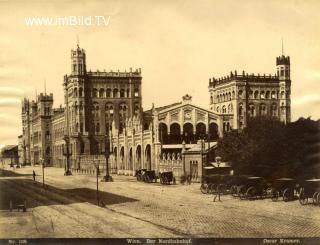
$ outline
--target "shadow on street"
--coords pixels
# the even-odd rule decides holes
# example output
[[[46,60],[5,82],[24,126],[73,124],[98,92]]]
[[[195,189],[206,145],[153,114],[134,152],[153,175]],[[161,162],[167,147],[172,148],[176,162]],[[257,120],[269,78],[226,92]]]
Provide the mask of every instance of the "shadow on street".
[[[12,200],[14,210],[18,204],[23,204],[26,199],[27,203],[27,208],[33,208],[39,206],[45,206],[62,204],[66,205],[74,203],[82,203],[87,202],[96,205],[97,201],[96,190],[88,188],[61,189],[50,185],[45,185],[45,189],[43,189],[42,183],[36,182],[29,179],[0,179],[0,210],[9,210],[10,206],[10,200]],[[136,199],[130,198],[123,196],[110,193],[103,191],[99,191],[99,195],[100,203],[107,205],[139,201]]]

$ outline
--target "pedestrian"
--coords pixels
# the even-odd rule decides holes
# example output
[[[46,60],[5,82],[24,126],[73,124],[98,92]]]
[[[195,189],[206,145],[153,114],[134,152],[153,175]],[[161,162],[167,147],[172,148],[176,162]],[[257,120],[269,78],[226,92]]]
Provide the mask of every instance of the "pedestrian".
[[[217,186],[217,191],[215,196],[213,200],[213,202],[215,202],[217,197],[218,197],[218,201],[222,201],[220,199],[220,194],[221,190],[220,189],[220,185]]]
[[[34,170],[33,171],[33,180],[35,181],[36,174]]]

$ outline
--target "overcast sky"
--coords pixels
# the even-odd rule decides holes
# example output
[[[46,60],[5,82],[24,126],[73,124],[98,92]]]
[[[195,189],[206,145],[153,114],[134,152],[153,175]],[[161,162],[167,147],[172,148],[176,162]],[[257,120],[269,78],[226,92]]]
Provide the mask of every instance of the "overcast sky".
[[[276,73],[275,61],[277,56],[281,54],[281,39],[284,39],[284,53],[291,57],[292,99],[292,116],[294,121],[302,116],[319,119],[320,89],[320,1],[212,1],[188,1],[184,0],[152,1],[129,1],[106,1],[102,2],[86,1],[73,1],[45,3],[38,1],[0,1],[0,130],[0,145],[17,143],[17,137],[21,132],[21,98],[25,96],[34,99],[36,90],[40,92],[44,90],[44,83],[46,79],[47,91],[54,93],[55,107],[63,103],[63,93],[62,84],[64,74],[70,73],[70,50],[76,47],[77,34],[80,40],[80,46],[86,50],[88,70],[128,70],[142,67],[143,83],[142,88],[144,109],[149,109],[153,103],[158,106],[180,101],[182,96],[189,92],[193,97],[193,102],[205,108],[209,107],[208,78],[228,75],[231,70],[245,71],[249,73]],[[27,26],[25,19],[29,17],[67,17],[70,16],[101,16],[110,17],[108,25],[80,26]]]

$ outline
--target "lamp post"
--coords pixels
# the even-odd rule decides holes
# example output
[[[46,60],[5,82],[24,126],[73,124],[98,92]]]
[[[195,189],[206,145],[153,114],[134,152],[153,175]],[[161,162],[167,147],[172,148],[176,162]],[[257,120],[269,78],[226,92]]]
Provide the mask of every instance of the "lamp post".
[[[113,180],[112,176],[110,175],[109,174],[109,164],[108,162],[110,154],[112,150],[110,152],[110,142],[109,137],[110,136],[106,135],[105,146],[104,152],[101,152],[104,154],[106,163],[106,172],[105,177],[104,175],[101,181],[104,182],[112,182]]]
[[[216,163],[217,163],[218,171],[218,183],[217,192],[216,196],[215,196],[213,201],[215,202],[215,201],[218,196],[218,200],[221,201],[220,198],[221,191],[220,188],[220,180],[221,176],[219,170],[220,165],[221,161],[221,157],[217,156],[215,159]]]
[[[43,188],[45,188],[44,177],[44,159],[42,158],[41,157],[40,162],[42,165],[42,174],[43,184]]]
[[[99,199],[99,183],[98,179],[99,173],[99,164],[100,160],[98,158],[94,158],[94,165],[96,169],[96,191],[97,203],[98,207],[100,202]]]
[[[23,166],[26,166],[26,147],[25,140],[23,140],[23,146],[22,144],[23,154]]]
[[[66,166],[64,175],[67,176],[73,175],[72,174],[72,173],[70,169],[70,157],[72,156],[72,152],[70,148],[70,139],[68,135],[65,135],[64,138],[65,144],[65,148],[63,154],[66,158]]]

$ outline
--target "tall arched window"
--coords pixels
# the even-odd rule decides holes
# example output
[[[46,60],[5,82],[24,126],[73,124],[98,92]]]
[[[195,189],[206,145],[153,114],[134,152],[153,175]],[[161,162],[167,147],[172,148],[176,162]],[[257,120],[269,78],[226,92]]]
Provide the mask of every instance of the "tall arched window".
[[[250,104],[249,107],[249,114],[251,117],[255,116],[255,106],[252,104]]]
[[[120,98],[124,98],[125,96],[125,91],[126,90],[122,89],[120,91]]]
[[[106,97],[109,98],[111,97],[111,90],[109,87],[106,91]]]
[[[222,107],[222,113],[226,113],[227,112],[226,107],[224,104]]]
[[[98,90],[95,88],[93,88],[92,93],[92,97],[96,98],[98,94]]]
[[[242,116],[243,114],[243,105],[241,102],[239,105],[239,115]]]
[[[116,87],[113,91],[113,97],[116,98],[118,97],[118,90]]]
[[[99,97],[102,98],[104,97],[104,90],[102,87],[99,91]]]
[[[139,88],[135,88],[134,91],[134,97],[139,97]]]

